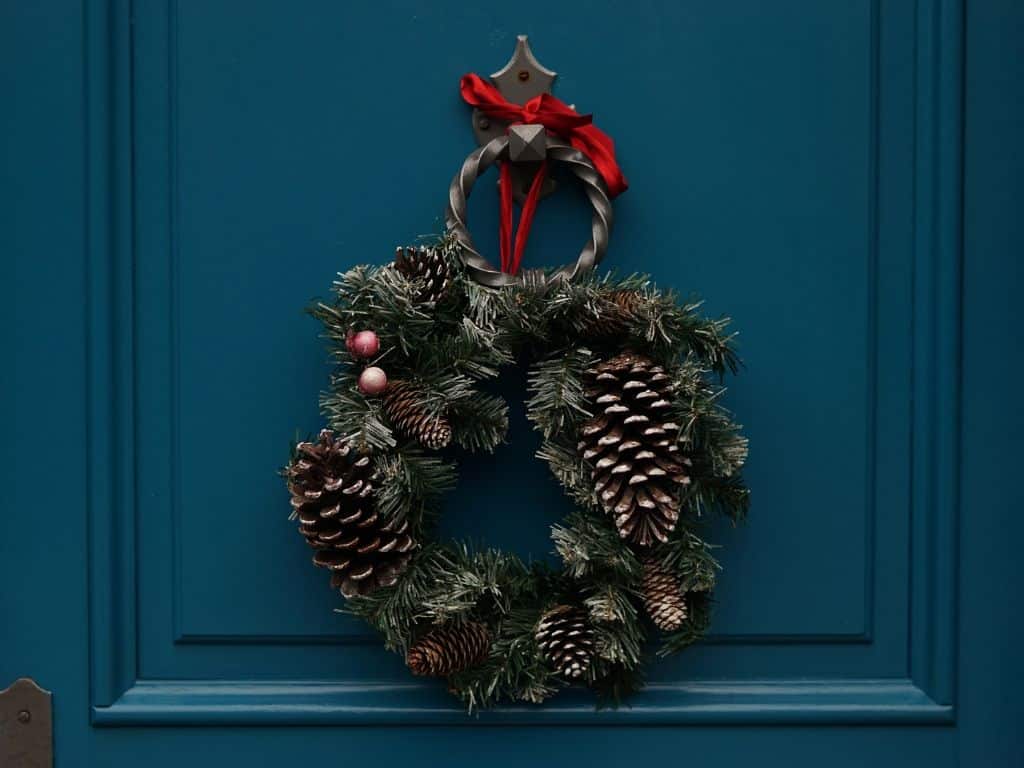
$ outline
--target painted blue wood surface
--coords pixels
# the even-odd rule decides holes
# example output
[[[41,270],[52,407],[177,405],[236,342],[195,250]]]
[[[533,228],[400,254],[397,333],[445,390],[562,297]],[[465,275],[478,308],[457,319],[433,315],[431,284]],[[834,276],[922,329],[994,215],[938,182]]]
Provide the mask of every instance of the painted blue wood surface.
[[[505,8],[441,3],[334,4],[110,2],[4,6],[0,29],[0,104],[4,104],[1,263],[4,288],[3,449],[0,530],[0,679],[30,675],[55,692],[58,765],[284,764],[333,758],[478,764],[482,750],[500,749],[497,766],[545,756],[604,765],[632,758],[641,737],[652,760],[697,757],[724,765],[1019,765],[1024,755],[1018,721],[1020,578],[1013,568],[1021,492],[1011,482],[1022,454],[1014,345],[1020,272],[1024,108],[1009,96],[1020,80],[1023,13],[1010,3],[670,4],[525,6],[513,21]],[[446,182],[473,142],[454,84],[463,70],[491,71],[504,61],[517,32],[528,32],[543,62],[561,71],[556,93],[590,111],[616,139],[632,188],[620,201],[609,265],[707,296],[709,312],[734,315],[748,368],[729,394],[754,443],[749,479],[757,494],[750,526],[714,529],[725,563],[715,634],[705,645],[651,668],[652,687],[627,709],[596,714],[583,696],[466,719],[437,685],[415,681],[354,622],[329,610],[337,605],[288,524],[276,470],[292,432],[316,428],[315,396],[327,377],[322,346],[300,308],[351,263],[387,260],[392,245],[438,229]],[[500,464],[468,463],[463,495],[446,510],[446,529],[538,557],[547,555],[544,529],[565,507],[519,421]],[[528,257],[555,264],[586,235],[582,203],[568,193],[543,205]],[[473,198],[473,229],[494,232],[494,197]],[[470,496],[500,484],[485,517]]]

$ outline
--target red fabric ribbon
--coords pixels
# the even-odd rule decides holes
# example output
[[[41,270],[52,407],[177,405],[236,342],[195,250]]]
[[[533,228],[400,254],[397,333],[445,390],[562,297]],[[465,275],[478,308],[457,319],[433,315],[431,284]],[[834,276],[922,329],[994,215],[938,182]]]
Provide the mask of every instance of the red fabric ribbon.
[[[592,115],[580,115],[559,99],[547,93],[532,98],[523,105],[517,105],[507,101],[496,87],[472,73],[463,76],[460,83],[461,96],[466,102],[492,118],[512,123],[539,124],[568,140],[570,144],[589,158],[604,180],[610,196],[614,197],[627,190],[628,184],[615,158],[614,143],[611,137],[592,124]]]
[[[512,246],[511,228],[512,214],[512,185],[511,172],[507,163],[501,164],[499,186],[501,213],[499,228],[501,270],[514,275],[518,272],[536,208],[546,175],[547,161],[541,163],[532,181],[522,208],[519,225],[516,232],[514,250]]]
[[[613,141],[609,136],[592,124],[592,115],[580,115],[559,99],[545,93],[531,99],[521,106],[507,101],[495,87],[475,74],[466,74],[461,80],[460,89],[463,100],[492,118],[511,123],[537,123],[568,140],[570,144],[588,157],[604,180],[610,196],[614,197],[626,190],[628,184],[615,159]],[[499,184],[501,209],[499,234],[501,266],[503,272],[514,274],[518,271],[533,218],[546,175],[547,165],[546,160],[541,165],[533,180],[523,206],[513,248],[512,241],[512,188],[511,175],[507,163],[501,164]]]

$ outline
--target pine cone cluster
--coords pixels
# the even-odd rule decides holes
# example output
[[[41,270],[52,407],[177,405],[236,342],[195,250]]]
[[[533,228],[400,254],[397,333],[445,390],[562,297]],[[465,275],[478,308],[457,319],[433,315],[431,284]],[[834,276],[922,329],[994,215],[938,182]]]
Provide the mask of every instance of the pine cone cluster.
[[[583,676],[589,668],[592,660],[594,644],[593,632],[583,609],[569,605],[558,605],[546,612],[541,618],[535,630],[535,639],[542,654],[552,668],[559,674],[568,679],[577,679]]]
[[[613,337],[624,333],[628,328],[630,322],[634,319],[644,302],[644,297],[639,291],[628,289],[617,289],[602,296],[597,308],[597,314],[586,331],[590,336],[598,338]]]
[[[474,622],[459,624],[449,624],[430,631],[412,646],[407,653],[407,665],[414,674],[420,676],[447,676],[477,665],[487,657],[491,641],[490,632],[485,625]]]
[[[443,416],[430,413],[421,406],[423,392],[413,384],[399,380],[389,383],[384,395],[383,404],[385,413],[397,431],[416,440],[426,448],[436,450],[446,447],[452,439],[452,429],[447,419]]]
[[[670,417],[671,379],[662,367],[643,355],[626,351],[586,371],[587,397],[597,406],[598,414],[582,424],[578,452],[593,465],[592,475],[596,492],[604,509],[612,515],[620,536],[641,547],[647,547],[666,540],[678,521],[680,506],[678,495],[681,486],[690,482],[686,469],[691,460],[680,456],[677,442],[679,427]]]
[[[335,439],[331,430],[322,430],[317,442],[302,442],[296,448],[294,457],[285,472],[293,509],[300,523],[299,530],[314,549],[314,563],[332,571],[332,585],[347,597],[366,594],[380,587],[392,585],[404,569],[416,544],[407,532],[408,523],[381,520],[374,508],[374,473],[370,456],[355,455],[349,444]]]
[[[662,564],[653,557],[644,559],[642,589],[645,608],[653,623],[661,630],[670,632],[679,629],[687,617],[686,603],[679,579]]]
[[[417,298],[417,302],[438,302],[447,295],[453,276],[452,267],[439,247],[426,248],[420,247],[401,247],[397,249],[394,264],[395,268],[408,279],[421,281],[422,285]]]

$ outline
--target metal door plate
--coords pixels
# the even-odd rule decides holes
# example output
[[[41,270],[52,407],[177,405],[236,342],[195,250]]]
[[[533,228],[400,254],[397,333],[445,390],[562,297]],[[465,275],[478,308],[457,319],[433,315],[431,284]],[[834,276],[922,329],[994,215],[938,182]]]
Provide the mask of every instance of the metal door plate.
[[[550,93],[557,73],[541,65],[532,52],[526,35],[519,35],[513,55],[504,67],[489,77],[505,99],[516,104],[523,104],[530,99],[543,93]],[[495,138],[507,134],[508,123],[490,119],[475,108],[472,114],[472,125],[478,144],[482,147]],[[513,163],[510,169],[513,181],[513,198],[522,205],[538,167],[539,163]],[[541,197],[546,197],[555,191],[557,185],[553,178],[548,177],[542,186]]]
[[[30,678],[20,678],[0,693],[0,766],[7,768],[52,768],[53,760],[52,729],[52,694],[40,687]]]

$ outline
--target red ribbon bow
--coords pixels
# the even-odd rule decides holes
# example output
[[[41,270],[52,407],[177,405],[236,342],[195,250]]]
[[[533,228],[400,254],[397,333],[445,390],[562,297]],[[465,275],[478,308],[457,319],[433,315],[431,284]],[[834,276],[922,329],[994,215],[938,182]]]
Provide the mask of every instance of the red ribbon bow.
[[[615,158],[613,139],[592,124],[592,115],[581,115],[557,98],[547,93],[541,94],[520,105],[507,101],[495,87],[473,73],[462,76],[459,90],[465,101],[491,118],[511,123],[540,124],[552,132],[568,140],[570,144],[588,157],[605,182],[610,196],[614,197],[625,191],[628,185]],[[524,204],[514,250],[511,247],[511,223],[512,207],[511,180],[507,165],[502,163],[500,184],[502,214],[500,232],[502,270],[514,274],[518,269],[546,171],[545,161],[534,179]]]
[[[616,161],[613,139],[594,125],[592,115],[580,115],[559,99],[547,93],[532,98],[523,105],[517,105],[507,101],[495,87],[474,73],[462,76],[460,87],[462,98],[469,104],[492,118],[512,123],[541,124],[554,133],[560,135],[589,158],[604,180],[610,196],[614,197],[627,190],[628,184]]]

